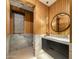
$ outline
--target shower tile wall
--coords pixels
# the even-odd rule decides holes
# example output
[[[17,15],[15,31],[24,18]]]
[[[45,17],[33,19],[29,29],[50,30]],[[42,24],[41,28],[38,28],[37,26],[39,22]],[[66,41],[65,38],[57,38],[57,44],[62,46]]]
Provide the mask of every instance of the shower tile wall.
[[[14,33],[23,33],[23,29],[24,21],[24,16],[20,14],[14,13],[14,25],[13,23],[14,27]]]
[[[10,52],[13,51],[23,48],[26,48],[32,46],[32,35],[30,34],[13,34],[12,36],[11,34],[10,45]]]
[[[10,35],[9,35],[5,38],[7,38],[6,43],[6,48],[7,46],[6,50],[7,56],[9,53],[9,47]]]

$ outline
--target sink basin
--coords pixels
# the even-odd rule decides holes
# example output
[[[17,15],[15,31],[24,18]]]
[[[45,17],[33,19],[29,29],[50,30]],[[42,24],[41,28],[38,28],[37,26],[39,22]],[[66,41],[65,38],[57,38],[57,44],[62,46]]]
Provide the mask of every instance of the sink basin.
[[[46,37],[42,37],[48,40],[54,41],[57,42],[64,44],[65,44],[69,45],[70,41],[67,37],[63,37],[57,36],[44,36]]]

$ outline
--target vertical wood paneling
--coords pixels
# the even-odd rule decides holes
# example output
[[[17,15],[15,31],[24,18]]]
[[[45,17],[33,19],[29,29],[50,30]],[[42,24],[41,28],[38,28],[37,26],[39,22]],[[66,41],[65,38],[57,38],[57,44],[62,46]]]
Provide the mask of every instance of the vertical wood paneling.
[[[33,1],[33,0],[26,0],[26,2],[28,2],[34,4],[35,5],[35,8],[34,8],[34,24],[33,25],[35,26],[33,27],[34,29],[33,30],[34,30],[34,34],[46,34],[46,31],[48,31],[50,34],[58,34],[56,32],[52,31],[52,29],[51,29],[51,21],[53,17],[57,14],[62,12],[66,12],[70,14],[70,7],[69,4],[70,4],[69,0],[57,0],[58,1],[51,6],[49,8],[43,4],[39,2],[38,0],[35,0]],[[46,19],[47,17],[49,17],[49,25],[48,25],[49,27],[48,27],[49,29],[47,30],[46,22],[47,22],[47,19]],[[70,29],[69,29],[61,33],[61,34],[66,34],[66,35],[69,34],[69,31]],[[25,25],[25,28],[26,28],[26,25]],[[25,32],[27,31],[25,31],[26,29],[24,30]],[[24,1],[24,0],[21,0]],[[66,5],[66,4],[68,4]],[[67,3],[66,3],[67,2]],[[35,4],[34,3],[35,3]],[[68,5],[68,6],[67,5]],[[68,9],[69,9],[69,10]],[[49,15],[48,15],[49,14]],[[46,17],[46,18],[45,17]]]
[[[10,34],[14,33],[13,32],[13,28],[14,30],[13,25],[13,16],[11,14],[10,19]]]
[[[70,14],[70,1],[68,0],[57,0],[56,3],[55,3],[50,7],[49,12],[50,10],[49,16],[50,14],[49,19],[49,23],[50,27],[49,25],[50,31],[49,29],[50,33],[50,34],[57,35],[55,34],[59,34],[58,33],[52,30],[51,27],[51,22],[54,16],[59,13],[65,12],[69,14]],[[68,29],[65,31],[60,33],[60,35],[66,35],[70,34],[70,29]]]
[[[34,9],[34,34],[46,34],[46,23],[48,15],[48,7],[43,4],[37,0],[36,3],[36,5]]]
[[[70,40],[71,38],[70,42],[72,43],[72,0],[70,0],[70,11],[71,21],[70,32]]]
[[[35,4],[34,13],[34,24],[33,22],[25,21],[23,22],[25,23],[24,26],[24,33],[28,32],[29,34],[30,30],[32,33],[34,29],[34,34],[45,34],[46,32],[46,21],[48,20],[46,20],[48,16],[48,7],[41,3],[37,0],[20,0],[21,2],[25,4],[31,6],[29,7],[33,7]],[[12,27],[10,31],[12,32],[12,30],[13,32]],[[11,27],[12,25],[12,19],[11,21]],[[29,18],[28,16],[27,18]],[[27,23],[27,24],[26,25],[26,23]],[[33,26],[33,27],[32,28],[32,26]],[[27,27],[28,27],[28,28],[27,29]]]
[[[24,17],[24,28],[23,26],[24,30],[24,33],[32,34],[33,32],[33,13],[31,12],[26,11]],[[13,34],[14,30],[13,23],[14,19],[13,21],[13,13],[10,17],[10,33]]]
[[[6,15],[7,19],[6,17],[6,33],[7,35],[10,34],[10,0],[7,0],[6,3],[7,4],[6,7],[6,13],[7,11]]]
[[[33,13],[29,12],[25,12],[25,16],[24,27],[24,33],[32,34],[33,32]]]

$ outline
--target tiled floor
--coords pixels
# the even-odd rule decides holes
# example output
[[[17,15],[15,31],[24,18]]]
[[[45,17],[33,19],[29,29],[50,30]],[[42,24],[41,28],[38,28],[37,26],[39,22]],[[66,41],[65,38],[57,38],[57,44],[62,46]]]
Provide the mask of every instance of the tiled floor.
[[[37,58],[38,59],[55,59],[52,57],[43,50],[41,50]]]
[[[45,51],[41,50],[39,55],[36,57],[35,58],[33,52],[34,54],[34,52],[32,47],[27,48],[21,49],[17,51],[11,52],[8,58],[9,59],[55,59],[53,58],[46,53]]]

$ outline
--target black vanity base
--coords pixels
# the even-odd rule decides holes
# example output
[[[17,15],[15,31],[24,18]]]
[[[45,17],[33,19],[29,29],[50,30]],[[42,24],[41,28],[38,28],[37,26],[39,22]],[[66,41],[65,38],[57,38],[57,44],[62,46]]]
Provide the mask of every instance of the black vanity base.
[[[53,59],[69,59],[69,46],[67,45],[56,42],[48,40],[43,38],[42,41],[42,49],[46,52],[51,56],[55,58]]]

